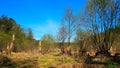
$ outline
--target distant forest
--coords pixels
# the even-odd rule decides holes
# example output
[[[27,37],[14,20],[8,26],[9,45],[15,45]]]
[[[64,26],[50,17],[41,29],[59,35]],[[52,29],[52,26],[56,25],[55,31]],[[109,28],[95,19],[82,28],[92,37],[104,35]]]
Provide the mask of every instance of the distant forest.
[[[13,33],[15,36],[15,40],[13,50],[15,52],[16,52],[20,51],[18,52],[22,51],[31,50],[35,48],[37,48],[38,44],[38,41],[33,38],[32,28],[31,30],[31,28],[25,29],[24,29],[18,24],[17,24],[15,20],[11,18],[8,18],[8,17],[4,15],[0,17],[0,50],[4,50],[7,46],[7,44],[11,42]]]

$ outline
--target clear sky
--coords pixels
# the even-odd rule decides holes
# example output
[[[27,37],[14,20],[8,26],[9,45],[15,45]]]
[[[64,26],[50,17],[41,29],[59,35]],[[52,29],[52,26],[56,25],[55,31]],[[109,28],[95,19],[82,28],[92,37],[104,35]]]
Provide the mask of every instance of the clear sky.
[[[56,35],[57,30],[61,22],[61,20],[63,16],[64,12],[64,8],[69,6],[70,7],[72,8],[75,13],[79,13],[77,12],[83,10],[83,8],[84,4],[85,6],[86,0],[0,0],[0,16],[3,15],[3,14],[8,16],[9,17],[13,18],[17,23],[21,25],[21,27],[26,29],[27,28],[32,28],[34,34],[34,38],[36,39],[40,39],[41,37],[42,36],[47,33],[48,34]]]

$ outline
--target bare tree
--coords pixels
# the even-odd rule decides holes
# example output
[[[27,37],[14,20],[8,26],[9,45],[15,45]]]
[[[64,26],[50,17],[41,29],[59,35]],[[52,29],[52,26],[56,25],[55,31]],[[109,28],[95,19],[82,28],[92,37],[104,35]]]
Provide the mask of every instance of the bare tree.
[[[60,46],[62,54],[64,54],[64,43],[67,37],[67,32],[65,24],[62,22],[58,30],[57,35],[57,40],[60,44]]]
[[[70,45],[70,40],[72,36],[75,31],[79,26],[79,24],[77,24],[77,17],[73,15],[73,12],[71,8],[65,8],[64,22],[66,25],[67,33],[68,41],[68,45]]]
[[[67,32],[65,24],[62,22],[59,28],[58,27],[57,38],[58,42],[64,43],[67,37]]]
[[[118,0],[88,0],[86,7],[86,12],[84,17],[85,17],[84,21],[88,23],[85,24],[90,27],[89,28],[92,32],[93,35],[91,37],[94,44],[93,43],[93,47],[97,49],[100,53],[105,54],[109,53],[108,52],[108,51],[113,44],[115,39],[115,31],[114,29],[118,26],[119,22],[118,24],[119,20],[118,20],[120,17],[120,1]]]

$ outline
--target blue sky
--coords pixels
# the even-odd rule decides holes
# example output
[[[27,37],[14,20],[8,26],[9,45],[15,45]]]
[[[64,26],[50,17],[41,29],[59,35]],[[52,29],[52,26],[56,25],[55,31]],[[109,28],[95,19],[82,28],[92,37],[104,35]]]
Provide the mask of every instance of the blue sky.
[[[0,16],[4,14],[4,15],[8,15],[7,16],[12,18],[15,19],[16,22],[21,25],[21,27],[26,29],[28,28],[32,28],[34,34],[34,38],[36,39],[40,39],[44,34],[51,34],[55,36],[58,28],[61,22],[61,20],[63,16],[64,12],[64,8],[69,6],[70,7],[73,9],[74,13],[76,13],[77,15],[78,12],[83,10],[83,6],[85,5],[86,1],[87,0],[0,0]]]

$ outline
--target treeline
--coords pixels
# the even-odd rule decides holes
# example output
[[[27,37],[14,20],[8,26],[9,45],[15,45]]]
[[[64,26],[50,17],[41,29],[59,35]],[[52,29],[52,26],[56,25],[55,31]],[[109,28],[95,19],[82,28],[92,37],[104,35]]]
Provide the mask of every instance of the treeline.
[[[25,29],[24,29],[18,24],[17,24],[15,20],[11,18],[8,18],[8,17],[4,15],[0,17],[0,50],[2,51],[6,49],[8,43],[12,41],[12,37],[13,33],[15,36],[15,40],[14,45],[12,49],[14,52],[18,52],[23,51],[34,50],[32,49],[37,48],[38,42],[39,41],[36,41],[33,37],[32,29],[31,28]]]

